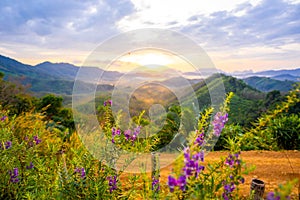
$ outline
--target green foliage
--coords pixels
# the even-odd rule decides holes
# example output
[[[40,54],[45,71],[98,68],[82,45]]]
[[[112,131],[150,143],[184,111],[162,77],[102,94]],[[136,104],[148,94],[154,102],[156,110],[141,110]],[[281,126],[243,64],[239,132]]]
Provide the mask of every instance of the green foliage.
[[[243,80],[249,85],[261,91],[268,92],[275,90],[286,92],[290,91],[292,89],[295,82],[286,80],[284,81],[276,80],[271,78],[263,77],[250,77]]]
[[[181,114],[181,110],[179,106],[178,106],[175,105],[170,107],[167,113],[167,116],[163,127],[162,128],[156,135],[159,141],[158,142],[152,149],[154,151],[166,146],[171,142],[174,137],[178,132],[180,125]],[[179,144],[174,144],[177,145]]]
[[[262,102],[264,99],[265,94],[247,85],[243,81],[230,76],[220,75],[220,77],[213,75],[205,80],[193,86],[198,99],[199,105],[204,106],[202,107],[207,107],[211,106],[211,97],[208,88],[218,87],[219,84],[224,84],[226,94],[232,92],[235,94],[232,99],[229,113],[230,117],[228,123],[231,124],[235,123],[248,128],[251,127],[251,122],[255,121],[265,109],[265,107]],[[222,102],[224,97],[215,95],[216,101]]]
[[[48,122],[48,126],[58,128],[64,131],[67,127],[70,131],[71,133],[75,128],[74,122],[72,114],[72,110],[69,108],[63,108],[62,104],[63,100],[63,98],[52,94],[48,94],[41,98],[38,104],[38,110],[42,110],[46,117],[47,122],[51,120],[55,123]]]
[[[214,150],[218,151],[219,150],[225,150],[225,149],[229,150],[229,144],[228,140],[230,139],[242,137],[243,133],[244,135],[244,130],[242,126],[238,125],[230,124],[226,124],[224,128],[220,137],[214,147]]]
[[[39,109],[45,111],[47,116],[48,117],[50,118],[55,115],[58,115],[60,110],[62,107],[62,101],[63,101],[62,97],[58,97],[52,94],[50,94],[41,98],[39,105]]]
[[[32,109],[33,109],[36,99],[32,97],[26,93],[26,88],[20,84],[8,82],[3,80],[4,75],[5,74],[1,73],[0,80],[0,104],[1,104],[3,108],[11,110],[10,111],[10,115],[19,114],[26,112]]]
[[[82,146],[80,141],[75,133],[70,136],[68,132],[50,131],[46,128],[46,123],[43,116],[39,114],[30,113],[26,113],[17,117],[3,117],[8,116],[8,112],[0,109],[0,115],[3,120],[0,120],[0,133],[1,137],[0,142],[0,157],[1,161],[0,170],[0,199],[76,199],[80,198],[89,199],[102,199],[113,198],[118,195],[118,191],[113,194],[109,193],[108,187],[107,177],[114,173],[114,172],[98,161]],[[16,167],[18,170],[18,175],[11,174]],[[76,172],[77,169],[84,169],[84,174]],[[11,146],[7,148],[7,141],[11,141]]]
[[[289,112],[293,109],[299,105],[300,99],[299,85],[286,96],[286,100],[277,105],[275,109],[269,111],[261,116],[254,125],[254,127],[247,131],[240,139],[240,144],[243,150],[261,149],[272,150],[276,150],[280,148],[285,148],[289,149],[294,148],[299,148],[295,144],[295,138],[298,142],[299,132],[299,128],[298,124],[299,120],[299,116],[295,115],[290,116]],[[291,147],[287,146],[290,142]],[[290,123],[294,126],[292,128]],[[288,121],[291,120],[291,122]]]
[[[281,116],[277,118],[273,119],[270,120],[269,125],[265,130],[267,132],[273,136],[277,143],[277,146],[281,149],[292,150],[296,149],[300,150],[300,119],[299,115],[292,114],[294,115],[285,116]]]

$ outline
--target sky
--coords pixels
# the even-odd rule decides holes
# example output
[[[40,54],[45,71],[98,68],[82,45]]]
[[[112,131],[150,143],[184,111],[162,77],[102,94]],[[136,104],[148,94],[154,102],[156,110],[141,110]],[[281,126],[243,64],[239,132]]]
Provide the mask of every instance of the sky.
[[[87,0],[83,1],[77,0],[48,0],[28,0],[24,1],[16,0],[0,0],[0,54],[10,57],[27,64],[35,65],[44,61],[59,62],[68,62],[80,66],[92,51],[103,42],[116,35],[142,28],[157,28],[173,30],[190,38],[198,44],[209,56],[217,68],[227,72],[248,70],[259,71],[271,69],[285,69],[300,68],[300,0],[244,0],[226,1],[212,0],[208,1],[194,0]],[[147,55],[145,59],[154,59],[151,55]],[[160,62],[167,62],[165,59]]]

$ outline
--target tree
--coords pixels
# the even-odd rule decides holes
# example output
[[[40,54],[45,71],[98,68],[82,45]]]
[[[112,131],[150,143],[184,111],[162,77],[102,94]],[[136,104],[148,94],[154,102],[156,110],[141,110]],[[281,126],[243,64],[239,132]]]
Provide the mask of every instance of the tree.
[[[62,106],[63,98],[61,97],[56,96],[52,94],[49,94],[45,96],[40,100],[39,107],[39,109],[44,111],[45,112],[48,119],[51,119],[53,116],[58,115],[59,115],[59,113],[62,108]]]

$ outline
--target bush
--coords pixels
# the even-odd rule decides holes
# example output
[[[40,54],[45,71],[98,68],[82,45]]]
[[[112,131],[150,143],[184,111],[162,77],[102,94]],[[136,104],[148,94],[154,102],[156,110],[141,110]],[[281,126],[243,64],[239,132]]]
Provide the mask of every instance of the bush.
[[[266,131],[273,135],[277,143],[278,147],[283,149],[290,150],[296,149],[300,150],[300,119],[299,115],[294,114],[289,116],[284,116],[273,119],[270,121],[270,125],[266,128]]]

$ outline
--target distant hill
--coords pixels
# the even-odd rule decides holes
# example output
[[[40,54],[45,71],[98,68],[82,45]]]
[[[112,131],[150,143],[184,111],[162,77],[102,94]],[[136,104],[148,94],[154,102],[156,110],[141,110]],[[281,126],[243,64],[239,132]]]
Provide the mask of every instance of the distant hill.
[[[257,117],[261,114],[262,110],[260,106],[260,101],[265,98],[265,94],[258,90],[248,85],[243,81],[239,79],[230,76],[222,75],[218,78],[213,75],[208,78],[204,81],[199,82],[199,83],[194,85],[194,89],[198,99],[199,105],[208,105],[211,103],[210,96],[208,89],[208,87],[211,88],[215,87],[219,84],[224,84],[225,90],[226,93],[230,92],[234,92],[235,95],[231,101],[230,106],[229,121],[237,123],[241,125],[250,126],[251,121]],[[219,98],[224,98],[223,96]]]
[[[290,81],[299,82],[300,80],[300,76],[295,76],[288,74],[283,74],[281,75],[273,76],[272,79],[283,81],[289,80]]]
[[[274,90],[278,90],[284,92],[286,92],[292,89],[295,82],[286,80],[285,81],[277,80],[272,78],[264,77],[259,77],[255,76],[253,77],[249,77],[244,79],[245,83],[257,89],[262,91],[267,92]],[[281,75],[276,77],[283,78],[287,76],[288,75],[282,76]]]
[[[285,74],[296,76],[300,76],[300,68],[296,69],[292,69],[276,70],[271,70],[263,71],[255,73],[256,75],[271,76],[271,77]]]
[[[81,86],[83,91],[89,92],[93,87],[90,83],[97,83],[100,79],[103,85],[110,85],[111,82],[115,82],[122,74],[118,72],[110,71],[105,71],[101,69],[94,67],[80,67],[67,63],[58,63],[44,62],[39,64],[35,66],[27,65],[10,58],[0,55],[0,71],[5,74],[5,79],[14,79],[21,82],[21,84],[27,84],[31,85],[30,90],[36,93],[49,93],[64,94],[68,95],[72,94],[75,79],[78,78],[81,82]],[[77,74],[80,70],[80,77],[77,77]],[[105,87],[103,88],[110,88],[109,86]]]
[[[274,79],[283,80],[300,81],[300,68],[296,68],[298,69],[291,69],[275,70],[271,70],[256,72],[250,71],[252,70],[233,72],[234,73],[229,73],[227,74],[242,79],[255,76],[258,77],[269,77]]]
[[[9,76],[14,77],[19,77],[23,76],[27,77],[44,79],[45,78],[49,79],[56,78],[46,73],[45,73],[30,65],[24,64],[13,59],[3,56],[0,55],[0,71],[4,73],[6,78]]]

